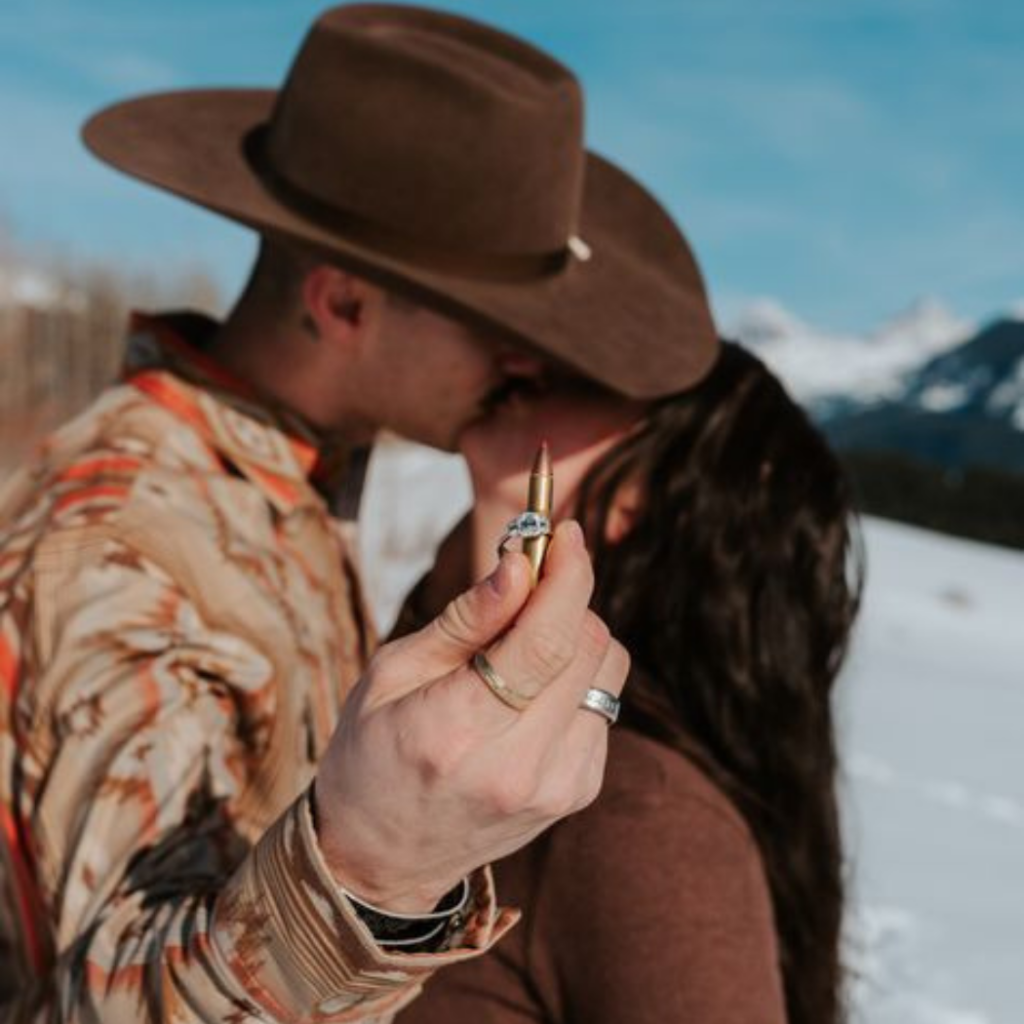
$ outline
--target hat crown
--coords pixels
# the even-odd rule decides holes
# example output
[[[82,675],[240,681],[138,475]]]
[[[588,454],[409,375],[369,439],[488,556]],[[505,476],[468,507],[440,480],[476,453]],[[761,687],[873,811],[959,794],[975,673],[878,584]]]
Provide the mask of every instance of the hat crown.
[[[630,176],[582,148],[582,100],[577,80],[559,63],[522,41],[461,17],[399,6],[357,5],[330,10],[310,31],[282,89],[202,89],[160,93],[121,102],[91,117],[84,136],[94,153],[120,170],[264,233],[300,245],[388,289],[409,295],[433,309],[529,346],[624,394],[644,398],[671,393],[699,379],[712,363],[718,342],[700,273],[690,250],[665,210]]]
[[[578,226],[585,163],[581,90],[575,77],[561,64],[521,40],[464,18],[421,9],[389,5],[353,5],[330,10],[316,22],[305,39],[252,154],[257,170],[288,193],[293,206],[309,201],[321,216],[327,209],[416,243],[467,254],[543,257],[561,253]]]

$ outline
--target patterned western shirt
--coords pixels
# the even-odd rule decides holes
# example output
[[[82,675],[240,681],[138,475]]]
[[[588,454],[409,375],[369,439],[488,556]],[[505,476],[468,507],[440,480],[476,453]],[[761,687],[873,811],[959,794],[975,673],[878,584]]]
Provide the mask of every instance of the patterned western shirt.
[[[34,459],[0,494],[0,1021],[388,1021],[438,966],[479,953],[510,926],[515,914],[497,910],[487,870],[475,874],[469,914],[443,953],[400,955],[378,947],[330,876],[317,846],[307,799],[314,769],[373,642],[353,560],[352,524],[333,518],[313,481],[325,463],[306,429],[229,379],[182,338],[213,326],[187,317],[135,320],[124,381],[44,443]]]

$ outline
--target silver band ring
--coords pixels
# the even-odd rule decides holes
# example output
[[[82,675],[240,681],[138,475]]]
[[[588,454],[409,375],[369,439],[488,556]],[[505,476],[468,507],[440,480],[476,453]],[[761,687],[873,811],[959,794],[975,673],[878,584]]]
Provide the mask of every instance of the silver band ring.
[[[499,557],[505,554],[510,541],[517,539],[525,539],[551,535],[552,531],[550,521],[548,517],[540,513],[532,511],[525,511],[509,522],[497,546]]]
[[[508,686],[483,652],[477,652],[472,659],[472,667],[495,696],[508,706],[519,712],[524,711],[534,698],[513,689]]]
[[[602,689],[591,687],[587,692],[579,707],[592,711],[606,719],[609,725],[614,725],[618,718],[621,705],[620,700],[611,693]]]

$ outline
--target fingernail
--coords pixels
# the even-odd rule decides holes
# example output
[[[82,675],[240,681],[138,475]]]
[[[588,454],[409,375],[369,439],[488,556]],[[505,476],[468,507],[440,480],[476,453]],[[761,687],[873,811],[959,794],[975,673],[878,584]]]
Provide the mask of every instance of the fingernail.
[[[584,543],[583,531],[577,521],[573,520],[566,520],[561,526],[562,533],[566,541],[576,545],[582,547]]]
[[[507,566],[507,559],[503,556],[500,560],[498,566],[492,573],[488,579],[488,584],[499,597],[504,595],[507,591],[509,586],[509,572]]]

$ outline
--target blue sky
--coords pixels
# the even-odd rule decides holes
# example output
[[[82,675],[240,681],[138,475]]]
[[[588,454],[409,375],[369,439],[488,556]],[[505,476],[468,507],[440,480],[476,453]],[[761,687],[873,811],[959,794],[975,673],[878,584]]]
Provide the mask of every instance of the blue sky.
[[[1024,298],[1024,4],[1016,0],[693,0],[451,0],[440,6],[481,17],[541,44],[578,71],[587,91],[589,143],[639,175],[679,218],[699,253],[718,308],[728,314],[752,296],[771,296],[824,328],[865,330],[922,295],[937,295],[964,316],[982,319]],[[96,107],[134,93],[194,85],[273,85],[279,81],[310,20],[324,5],[303,0],[3,0],[0,19],[0,220],[22,245],[75,258],[103,257],[152,272],[202,262],[231,290],[241,279],[252,251],[251,236],[237,227],[122,177],[90,159],[78,142],[78,126]]]

